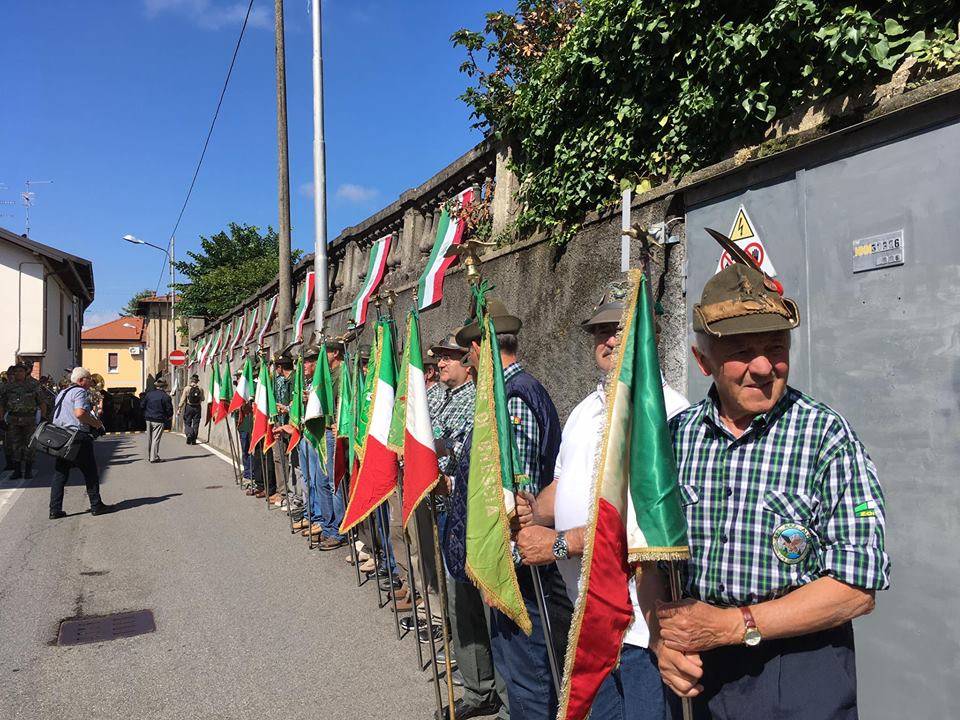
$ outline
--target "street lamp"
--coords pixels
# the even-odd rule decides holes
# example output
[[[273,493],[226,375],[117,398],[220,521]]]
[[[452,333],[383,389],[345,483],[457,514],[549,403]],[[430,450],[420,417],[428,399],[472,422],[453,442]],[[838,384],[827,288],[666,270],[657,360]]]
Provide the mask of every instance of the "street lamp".
[[[122,236],[123,240],[132,244],[149,246],[162,252],[166,255],[169,263],[170,280],[169,293],[171,308],[171,323],[173,335],[172,349],[177,349],[177,336],[175,318],[175,253],[175,239],[171,236],[169,251],[165,248],[146,241],[129,234]]]

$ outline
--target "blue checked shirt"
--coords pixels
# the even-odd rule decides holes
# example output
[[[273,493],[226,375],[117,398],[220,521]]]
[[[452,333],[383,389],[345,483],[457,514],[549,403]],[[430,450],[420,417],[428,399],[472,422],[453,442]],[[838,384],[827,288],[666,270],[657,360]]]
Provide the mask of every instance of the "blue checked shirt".
[[[541,491],[541,470],[539,460],[539,451],[541,431],[533,412],[520,398],[514,397],[507,400],[507,407],[514,433],[521,471],[529,480],[529,485],[526,489],[536,495]],[[524,370],[518,361],[504,369],[504,382]]]
[[[426,390],[428,410],[432,422],[435,421],[441,408],[445,403],[448,392],[448,389],[441,383],[437,382]]]
[[[790,387],[770,412],[755,418],[749,428],[737,439],[726,429],[719,414],[715,387],[706,399],[675,417],[670,423],[692,554],[688,564],[687,591],[692,597],[717,605],[745,605],[772,599],[823,576],[830,576],[850,585],[879,591],[889,586],[890,560],[884,549],[884,500],[874,465],[848,423],[833,410]]]
[[[476,386],[472,379],[462,385],[447,392],[444,403],[439,410],[434,420],[434,434],[436,438],[443,438],[453,454],[440,459],[440,470],[448,475],[453,475],[461,457],[466,439],[473,427]]]

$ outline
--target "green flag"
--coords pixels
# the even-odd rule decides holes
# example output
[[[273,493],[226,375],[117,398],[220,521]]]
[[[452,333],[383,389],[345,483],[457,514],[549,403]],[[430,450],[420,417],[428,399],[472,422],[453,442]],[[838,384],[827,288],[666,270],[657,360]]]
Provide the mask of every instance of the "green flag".
[[[304,416],[304,372],[302,356],[299,356],[296,365],[291,390],[291,398],[289,408],[289,423],[293,430],[287,448],[287,453],[292,452],[301,440],[301,428]]]
[[[388,438],[388,448],[402,457],[406,424],[407,386],[408,382],[407,371],[410,359],[410,349],[412,345],[410,338],[411,323],[413,315],[413,310],[408,316],[404,347],[399,367],[400,371],[397,386],[395,400]]]
[[[314,372],[309,389],[304,421],[304,435],[319,454],[325,468],[327,459],[327,449],[325,439],[325,430],[329,422],[333,419],[334,409],[332,377],[326,352],[321,352],[316,363]]]
[[[607,434],[626,432],[629,470],[629,490],[639,531],[628,523],[629,557],[631,562],[661,560],[678,560],[689,558],[686,523],[681,505],[675,456],[667,422],[660,367],[656,347],[654,320],[645,277],[640,277],[635,313],[623,333],[624,346],[614,398],[615,410],[623,402],[629,423],[616,423],[619,413],[615,413]]]
[[[509,516],[515,511],[514,489],[516,484],[523,481],[516,472],[519,465],[507,406],[501,359],[493,321],[487,312],[485,298],[486,282],[474,290],[477,303],[477,314],[481,332],[473,431],[467,492],[466,572],[491,605],[506,615],[529,636],[533,628],[518,584],[510,542]]]

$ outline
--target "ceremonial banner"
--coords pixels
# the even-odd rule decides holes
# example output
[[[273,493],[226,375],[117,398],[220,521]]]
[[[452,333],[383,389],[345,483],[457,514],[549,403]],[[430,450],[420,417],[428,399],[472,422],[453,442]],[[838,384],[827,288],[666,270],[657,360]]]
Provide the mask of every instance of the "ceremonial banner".
[[[455,256],[446,257],[446,254],[450,247],[461,244],[463,238],[464,224],[459,218],[452,216],[447,208],[443,206],[438,226],[437,235],[425,269],[418,282],[418,309],[423,310],[442,301],[444,276],[445,272],[456,260]],[[473,202],[478,193],[477,188],[470,188],[457,195],[456,200],[460,208],[465,208]]]
[[[212,364],[208,394],[207,410],[205,424],[208,424],[215,419],[216,411],[216,404],[219,398],[219,386],[220,384],[218,364],[214,361]]]
[[[224,365],[224,369],[220,374],[220,383],[214,419],[215,424],[227,418],[229,414],[229,408],[232,397],[233,382],[232,381],[232,374],[228,358]]]
[[[199,349],[197,358],[201,368],[205,367],[212,338],[211,336],[207,336],[199,340]]]
[[[374,383],[369,412],[369,424],[364,438],[359,470],[351,491],[351,495],[340,530],[342,535],[363,520],[385,500],[396,486],[398,470],[397,454],[389,450],[387,443],[393,408],[396,384],[396,371],[394,365],[394,348],[389,321],[379,321],[377,327],[376,355],[371,356],[372,367],[369,373]]]
[[[303,357],[299,356],[297,362],[293,377],[289,410],[289,424],[292,429],[291,437],[287,445],[286,451],[289,455],[296,447],[302,438],[301,427],[304,415],[304,376]]]
[[[628,562],[687,559],[689,555],[685,521],[680,501],[675,461],[667,422],[653,320],[645,279],[639,270],[630,271],[632,287],[623,320],[623,327],[616,363],[607,383],[606,417],[600,452],[593,480],[591,509],[588,519],[578,598],[569,637],[559,715],[560,720],[579,720],[588,716],[598,689],[618,661],[624,635],[634,615],[627,587],[633,576]],[[631,498],[636,524],[630,516]]]
[[[232,357],[242,338],[244,330],[244,315],[238,315],[234,321],[234,327],[232,340],[229,349],[228,357]]]
[[[250,358],[246,356],[240,377],[234,389],[232,399],[228,408],[228,413],[232,413],[241,409],[253,396],[254,381],[252,363]]]
[[[509,516],[515,511],[514,488],[520,472],[506,400],[501,359],[493,321],[486,310],[484,282],[475,292],[481,334],[473,431],[467,492],[466,571],[471,580],[484,594],[488,602],[506,615],[528,636],[533,629],[518,584],[510,540]]]
[[[313,447],[317,450],[322,462],[324,472],[326,472],[327,456],[327,451],[325,439],[325,430],[329,422],[332,421],[335,410],[333,396],[332,378],[328,359],[325,351],[321,351],[317,360],[309,391],[304,420],[304,434]]]
[[[248,318],[246,324],[246,330],[242,344],[244,348],[252,341],[257,329],[259,314],[259,305],[250,308],[247,312]]]
[[[261,362],[255,389],[253,413],[253,426],[249,451],[253,453],[258,443],[264,439],[264,452],[273,444],[271,410],[275,415],[275,401],[272,383],[265,358]]]
[[[368,305],[384,274],[388,255],[392,240],[392,235],[388,235],[374,242],[371,248],[368,268],[364,284],[353,304],[350,316],[356,326],[360,326],[364,324],[366,317]]]
[[[205,358],[205,364],[208,365],[214,360],[219,350],[220,343],[222,338],[223,328],[220,326],[207,348],[207,352]]]
[[[314,293],[315,281],[315,275],[314,271],[309,271],[305,280],[302,295],[294,316],[294,337],[293,342],[302,342],[304,325],[309,317]]]
[[[257,337],[257,345],[262,348],[264,344],[264,339],[272,324],[274,318],[278,296],[274,295],[268,302],[264,311],[262,324]]]
[[[388,448],[402,458],[403,452],[404,435],[406,423],[407,368],[409,361],[410,344],[409,340],[410,320],[409,315],[406,330],[406,338],[398,369],[398,379],[394,405],[388,437]]]
[[[418,317],[416,311],[411,311],[405,354],[409,357],[405,373],[405,427],[403,447],[404,475],[402,506],[402,523],[405,528],[418,505],[438,483],[440,476],[434,441],[433,429],[428,406],[421,348]]]
[[[355,385],[348,369],[348,359],[345,355],[341,367],[336,419],[334,431],[335,435],[334,456],[334,490],[338,489],[340,483],[352,465],[352,436],[354,421],[354,404],[353,389]]]

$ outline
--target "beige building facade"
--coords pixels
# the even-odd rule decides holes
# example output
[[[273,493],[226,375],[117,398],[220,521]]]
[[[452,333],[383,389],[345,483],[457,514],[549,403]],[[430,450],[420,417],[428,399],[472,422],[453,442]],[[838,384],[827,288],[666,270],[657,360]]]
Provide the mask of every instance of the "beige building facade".
[[[82,335],[82,364],[92,373],[98,374],[103,377],[105,390],[131,390],[137,395],[146,387],[146,351],[144,339],[144,320],[138,317],[122,317],[99,326],[84,331]]]

